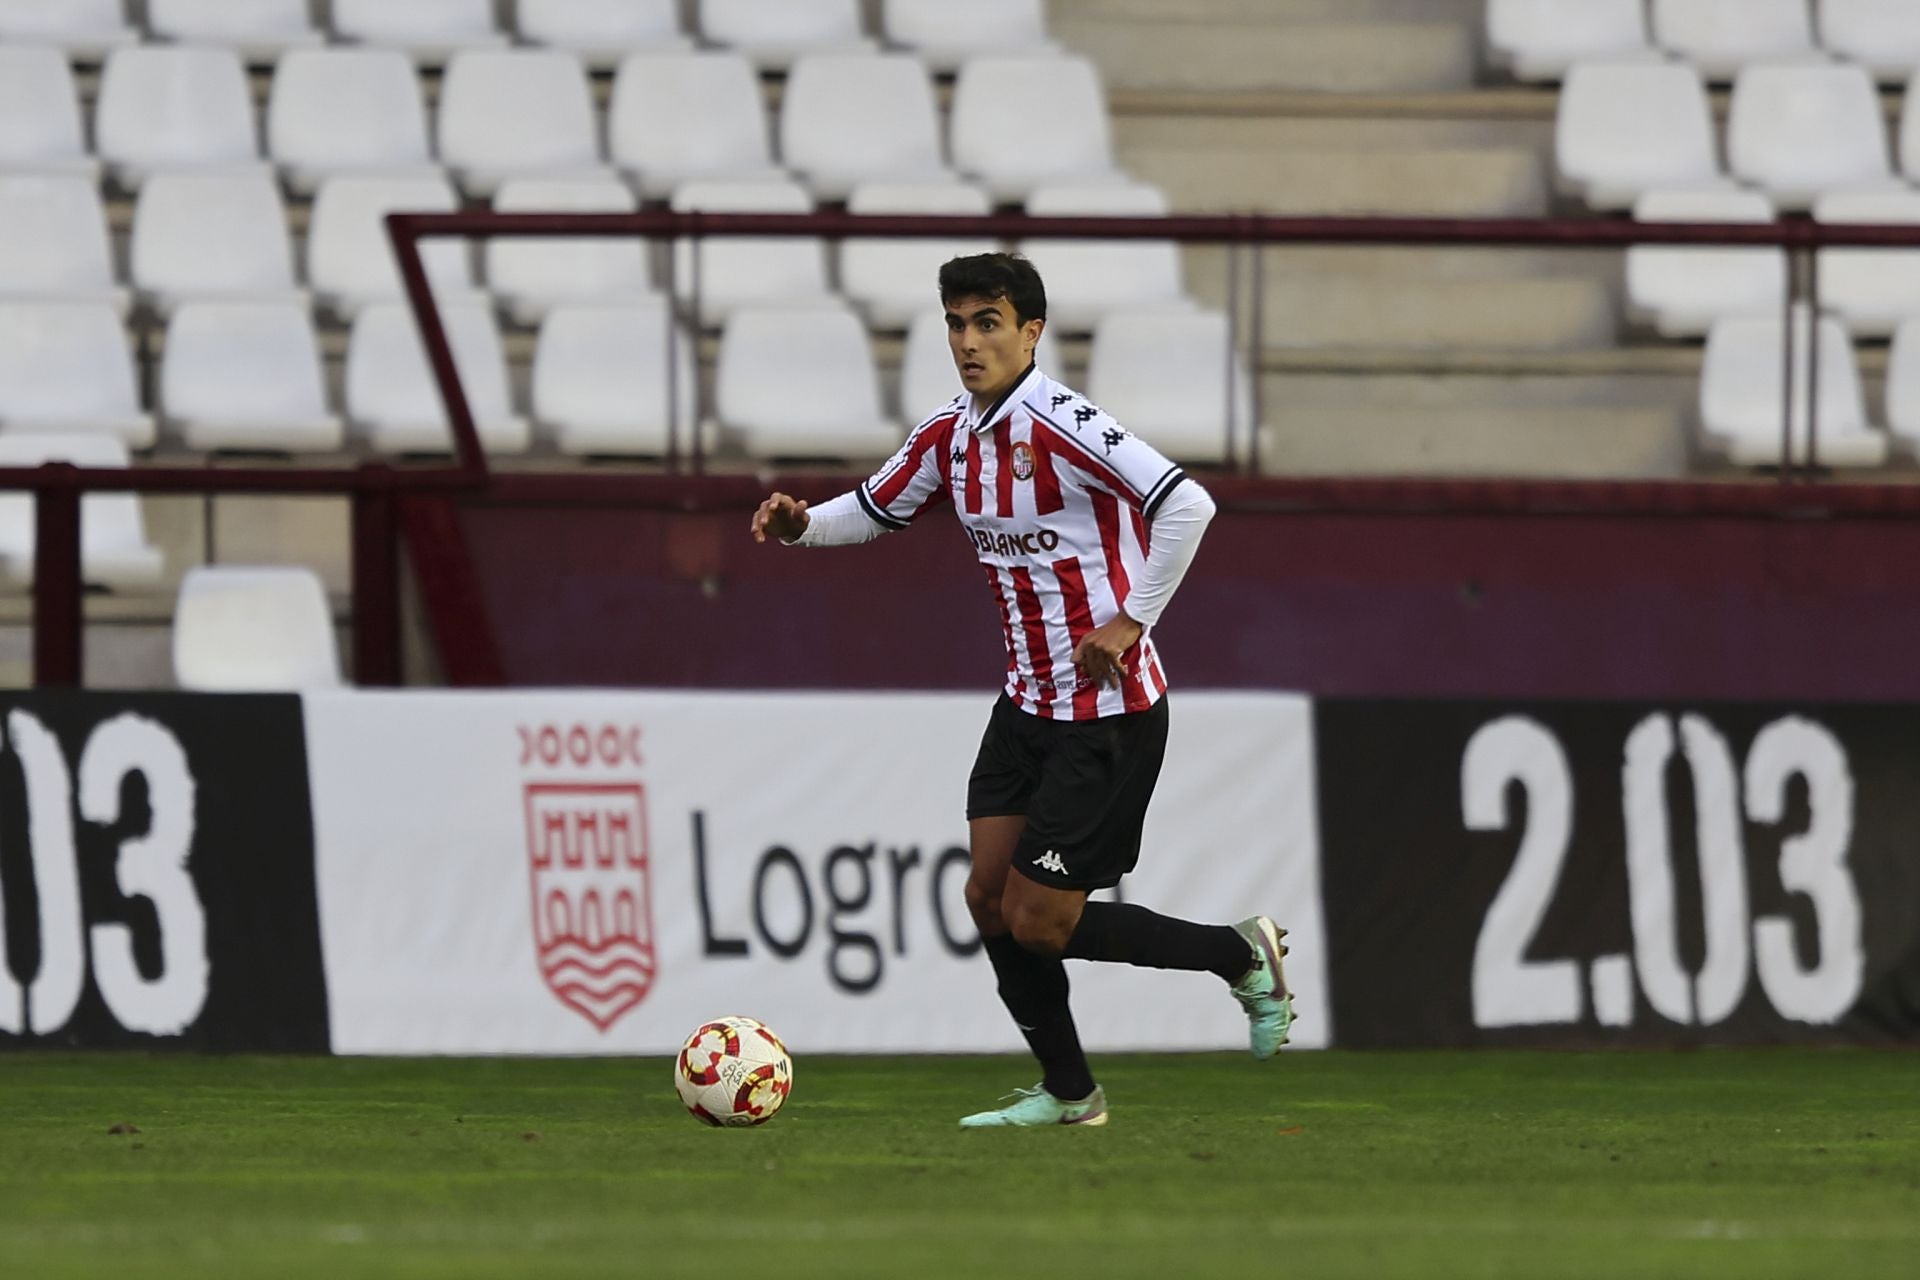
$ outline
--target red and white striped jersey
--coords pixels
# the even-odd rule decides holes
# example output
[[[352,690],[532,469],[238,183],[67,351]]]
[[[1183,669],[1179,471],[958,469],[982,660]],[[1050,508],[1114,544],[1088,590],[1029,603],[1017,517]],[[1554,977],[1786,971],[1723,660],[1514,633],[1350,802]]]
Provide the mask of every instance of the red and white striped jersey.
[[[1085,720],[1148,709],[1168,687],[1155,646],[1146,633],[1124,656],[1121,688],[1102,687],[1083,676],[1070,657],[1081,636],[1116,616],[1146,564],[1150,521],[1159,504],[1185,477],[1181,469],[1075,391],[1033,368],[997,404],[977,417],[965,393],[915,429],[901,450],[855,491],[861,507],[881,527],[899,530],[942,501],[951,501],[997,599],[1008,655],[1006,691],[1014,705],[1034,715],[1061,720]]]

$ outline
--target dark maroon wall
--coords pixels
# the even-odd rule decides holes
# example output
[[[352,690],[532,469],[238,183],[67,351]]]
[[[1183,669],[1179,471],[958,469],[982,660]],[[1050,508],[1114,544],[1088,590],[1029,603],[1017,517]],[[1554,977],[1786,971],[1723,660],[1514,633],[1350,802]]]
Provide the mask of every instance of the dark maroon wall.
[[[1226,510],[1217,519],[1159,635],[1175,686],[1283,688],[1330,695],[1920,699],[1920,520],[1850,517],[1262,513]],[[500,505],[469,506],[462,517],[508,679],[514,684],[995,689],[1005,660],[987,587],[951,517],[935,511],[918,527],[858,548],[808,551],[753,544],[745,534],[747,513]]]

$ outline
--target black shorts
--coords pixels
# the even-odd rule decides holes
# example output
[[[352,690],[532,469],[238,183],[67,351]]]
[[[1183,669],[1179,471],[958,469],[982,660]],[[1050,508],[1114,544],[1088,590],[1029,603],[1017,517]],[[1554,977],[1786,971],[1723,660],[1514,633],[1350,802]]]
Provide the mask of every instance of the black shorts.
[[[1013,867],[1030,879],[1050,887],[1089,890],[1116,885],[1137,863],[1144,819],[1164,757],[1168,722],[1168,700],[1164,697],[1146,711],[1082,721],[1053,721],[1018,710],[1004,694],[994,705],[969,782],[967,818],[1021,815],[1028,819],[1013,856]]]

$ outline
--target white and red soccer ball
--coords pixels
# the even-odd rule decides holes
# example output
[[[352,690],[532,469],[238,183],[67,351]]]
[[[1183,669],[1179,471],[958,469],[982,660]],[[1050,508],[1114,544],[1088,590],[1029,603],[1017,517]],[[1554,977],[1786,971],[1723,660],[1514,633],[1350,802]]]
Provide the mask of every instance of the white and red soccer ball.
[[[792,1059],[777,1034],[753,1018],[735,1016],[716,1019],[700,1026],[687,1039],[675,1060],[674,1079],[677,1093],[689,1112],[706,1124],[719,1127],[748,1127],[765,1123],[780,1111],[789,1096],[793,1075]]]

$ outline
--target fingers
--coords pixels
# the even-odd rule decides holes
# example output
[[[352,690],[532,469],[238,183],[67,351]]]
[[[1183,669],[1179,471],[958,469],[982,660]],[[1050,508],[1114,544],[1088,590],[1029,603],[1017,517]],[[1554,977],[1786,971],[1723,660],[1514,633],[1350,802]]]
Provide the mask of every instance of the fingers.
[[[750,521],[750,533],[757,543],[765,543],[767,528],[777,515],[796,510],[795,501],[788,495],[776,492],[761,503]],[[803,512],[806,506],[805,502],[799,502],[796,509]]]

